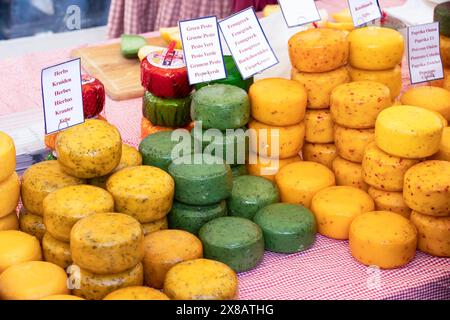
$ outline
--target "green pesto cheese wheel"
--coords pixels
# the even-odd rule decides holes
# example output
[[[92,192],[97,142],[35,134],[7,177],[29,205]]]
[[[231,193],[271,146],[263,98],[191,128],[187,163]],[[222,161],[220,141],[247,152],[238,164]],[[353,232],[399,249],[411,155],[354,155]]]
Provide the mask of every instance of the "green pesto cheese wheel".
[[[194,154],[175,159],[169,167],[168,171],[175,181],[175,199],[180,202],[192,205],[209,205],[214,204],[229,197],[231,193],[232,185],[232,174],[230,166],[223,161],[223,159],[206,154]]]
[[[219,217],[226,216],[227,214],[227,210],[226,201],[218,202],[220,203],[204,206],[194,206],[185,204],[175,201],[168,216],[169,228],[172,229],[179,229],[187,231],[197,235],[201,227],[207,222]]]
[[[247,219],[236,217],[222,217],[210,221],[203,226],[199,232],[199,237],[203,245],[203,253],[205,258],[219,261],[226,264],[237,272],[241,272],[250,270],[256,267],[262,260],[264,253],[264,241],[262,232],[259,226]]]
[[[270,251],[282,253],[293,253],[302,251],[311,247],[315,241],[316,231],[316,222],[313,214],[306,208],[300,205],[284,203],[278,203],[269,205],[258,211],[255,215],[253,221],[260,226],[264,234],[265,248]]]
[[[248,171],[246,165],[236,165],[231,167],[233,178],[233,179],[240,176],[247,175],[248,175]]]
[[[202,125],[204,129],[209,129],[213,128],[221,130],[232,129],[236,129],[244,126],[248,123],[250,116],[250,105],[248,96],[246,91],[240,88],[234,86],[221,84],[216,84],[204,87],[197,91],[193,95],[191,109],[191,116],[194,121],[202,121]]]
[[[147,91],[143,95],[143,103],[142,107],[143,111],[143,116],[156,126],[171,127],[183,127],[191,121],[190,116],[191,97],[189,96],[185,98],[161,98],[154,95]]]
[[[439,28],[440,34],[446,37],[450,37],[450,1],[448,2],[442,3],[438,5],[434,8],[434,20],[435,22],[439,22]]]

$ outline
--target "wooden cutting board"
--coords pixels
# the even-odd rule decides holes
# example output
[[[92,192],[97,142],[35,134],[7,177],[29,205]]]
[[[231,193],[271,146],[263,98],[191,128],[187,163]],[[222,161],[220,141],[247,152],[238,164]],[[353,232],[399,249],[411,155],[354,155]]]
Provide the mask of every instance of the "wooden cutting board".
[[[141,97],[143,96],[144,90],[140,82],[140,63],[138,59],[126,59],[121,54],[120,43],[101,45],[76,49],[71,52],[71,57],[76,58],[80,57],[82,66],[86,72],[98,79],[104,84],[106,93],[112,100],[123,100]],[[161,37],[155,38],[147,38],[149,45],[166,47],[168,45]]]

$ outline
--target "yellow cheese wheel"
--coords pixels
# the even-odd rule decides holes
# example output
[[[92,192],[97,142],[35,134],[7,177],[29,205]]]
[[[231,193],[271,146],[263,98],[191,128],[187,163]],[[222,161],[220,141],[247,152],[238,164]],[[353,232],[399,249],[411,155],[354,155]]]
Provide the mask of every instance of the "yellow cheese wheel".
[[[430,85],[443,88],[447,90],[450,90],[450,68],[446,67],[448,68],[444,68],[444,78],[439,80],[430,81],[429,83]]]
[[[290,59],[293,66],[298,70],[304,72],[324,72],[336,69],[346,64],[349,53],[349,46],[346,33],[340,30],[321,28],[313,28],[298,33],[291,37],[288,42]]]
[[[150,166],[138,166],[125,168],[113,174],[107,181],[107,189],[114,197],[116,211],[127,214],[132,216],[142,223],[146,223],[158,220],[163,218],[167,215],[171,208],[174,194],[174,182],[172,177],[167,173],[161,169]]]
[[[0,231],[0,274],[9,267],[18,264],[22,262],[38,260],[42,259],[40,242],[34,237],[21,231],[13,230],[9,230],[5,231]]]
[[[249,129],[253,129],[252,133],[257,137],[251,136],[250,143],[250,150],[257,153],[262,156],[265,157],[285,159],[297,156],[303,147],[305,134],[305,125],[304,120],[299,124],[287,127],[280,127],[272,126],[259,122],[252,119],[248,125]]]
[[[306,127],[305,136],[305,141],[312,143],[330,143],[334,141],[333,121],[329,110],[307,110],[305,118],[305,129]]]
[[[450,217],[435,217],[424,215],[415,211],[413,211],[411,215],[411,220],[418,230],[418,249],[434,256],[445,257],[450,257]]]
[[[373,142],[367,146],[362,163],[363,178],[366,183],[378,189],[386,191],[403,191],[404,176],[407,170],[419,162],[419,160],[407,159],[389,155],[376,146],[377,145]]]
[[[448,121],[450,121],[450,92],[442,88],[431,86],[423,86],[419,87],[413,87],[409,89],[402,95],[401,99],[402,105],[411,105],[421,107],[438,112]]]
[[[432,155],[439,151],[442,133],[444,127],[441,118],[435,113],[426,109],[413,106],[403,105],[401,106],[396,106],[383,110],[379,115],[376,122],[375,135],[375,141],[378,147],[388,154],[404,158],[424,158]]]
[[[16,209],[20,196],[20,183],[19,178],[16,172],[13,172],[9,177],[4,180],[0,182],[0,218],[6,216]]]
[[[445,68],[446,67],[450,67],[450,38],[449,38],[442,35],[440,37],[440,50],[442,62]]]
[[[410,168],[406,173],[404,179],[404,183],[403,196],[406,203],[410,208],[421,213],[433,216],[450,216],[450,161],[430,160],[418,164]]]
[[[50,233],[46,232],[42,240],[42,249],[44,260],[50,262],[59,266],[65,269],[72,264],[72,261],[70,248],[70,244],[65,242],[60,241],[51,236]]]
[[[142,286],[133,286],[131,287],[123,288],[110,293],[102,300],[170,300],[165,294],[160,291],[155,289]]]
[[[373,129],[351,129],[343,127],[336,125],[334,129],[334,137],[337,153],[343,158],[350,161],[354,162],[361,163],[363,159],[365,149],[370,142],[374,140],[375,133]]]
[[[307,92],[303,85],[295,81],[279,78],[267,78],[255,82],[249,89],[249,95],[251,106],[251,115],[257,120],[264,123],[275,126],[289,126],[297,124],[304,119],[307,102]]]
[[[203,249],[201,241],[194,235],[188,232],[181,230],[161,230],[150,234],[145,237],[144,244],[145,253],[143,262],[144,266],[144,270],[145,284],[151,287],[159,289],[163,287],[165,277],[170,268],[182,261],[203,258]]]
[[[375,205],[376,210],[383,211],[390,211],[401,215],[409,219],[412,210],[408,207],[404,201],[402,192],[397,192],[385,191],[381,190],[371,187],[369,187],[368,191],[369,195],[374,199]]]
[[[247,166],[247,168],[249,175],[260,176],[275,182],[275,175],[278,173],[279,169],[288,164],[303,160],[299,155],[289,158],[283,159],[273,159],[260,156],[254,153],[250,153],[249,160]]]
[[[359,129],[374,128],[378,114],[384,109],[389,107],[392,103],[388,87],[380,83],[369,81],[358,81],[340,85],[332,91],[330,109],[334,121],[338,124],[345,127]]]
[[[328,108],[330,104],[330,96],[333,89],[339,85],[345,83],[350,82],[350,78],[349,73],[346,67],[340,67],[340,68],[327,72],[315,73],[301,72],[294,68],[291,70],[291,79],[303,84],[307,92],[308,108],[315,109],[319,109]]]
[[[343,186],[334,186],[322,190],[316,193],[312,199],[311,205],[311,209],[315,216],[319,233],[330,238],[344,240],[348,239],[350,225],[354,218],[363,213],[375,210],[374,200],[365,192],[355,187]]]
[[[46,161],[35,164],[28,168],[23,175],[21,189],[22,203],[29,213],[42,216],[43,214],[43,201],[46,196],[52,192],[66,186],[83,184],[86,181],[71,176],[62,171],[58,161],[54,160]]]
[[[356,68],[350,67],[348,68],[350,76],[352,81],[372,81],[381,83],[385,85],[389,88],[392,99],[395,99],[400,94],[402,87],[402,71],[400,65],[396,65],[394,68],[385,70],[364,70]]]
[[[353,23],[352,16],[350,12],[349,8],[345,8],[337,12],[332,13],[331,16],[335,21],[340,22],[344,22]]]
[[[64,171],[73,176],[86,179],[103,176],[113,171],[115,167],[119,164],[121,158],[122,144],[120,133],[114,126],[103,120],[91,119],[81,124],[65,130],[59,133],[56,139],[56,151],[59,163]]]
[[[318,163],[307,161],[302,161],[289,164],[280,169],[275,180],[280,192],[281,202],[300,204],[306,207],[310,207],[312,197],[319,191],[325,188],[335,185],[335,177],[332,171],[324,165]]]
[[[22,207],[20,211],[19,218],[19,226],[20,230],[35,237],[41,241],[46,231],[46,229],[43,221],[43,217],[26,212],[26,209]]]
[[[350,46],[349,63],[354,67],[365,70],[383,70],[390,69],[401,63],[404,49],[404,42],[403,37],[399,32],[393,29],[371,26],[369,27],[359,28],[353,31],[349,34],[348,39]]]
[[[310,161],[319,163],[324,165],[331,169],[333,160],[336,158],[337,154],[336,148],[334,144],[319,144],[305,143],[302,151],[303,157],[305,161]]]
[[[405,265],[414,258],[417,244],[417,231],[413,224],[403,216],[387,211],[375,211],[362,214],[356,217],[350,226],[349,241],[350,250],[353,257],[361,263],[368,266],[374,265],[384,269],[396,268]]]
[[[18,230],[19,228],[19,222],[18,218],[17,213],[18,212],[14,211],[13,212],[1,218],[0,219],[0,231],[13,230]]]
[[[196,259],[179,263],[168,271],[164,284],[164,293],[170,298],[176,300],[229,300],[237,298],[238,294],[238,279],[236,273],[228,266],[220,262],[207,259]]]
[[[165,217],[157,221],[156,219],[156,221],[144,224],[142,224],[142,227],[144,236],[159,230],[163,230],[168,229],[168,222],[167,217]]]
[[[444,128],[442,136],[439,150],[433,157],[433,159],[437,160],[441,160],[450,161],[450,127],[445,127],[447,128]]]
[[[11,137],[4,132],[0,131],[0,183],[8,178],[14,173],[16,166],[16,154],[14,142]]]
[[[47,231],[55,238],[60,241],[69,242],[71,229],[76,222],[94,213],[109,212],[114,212],[114,201],[112,195],[103,189],[94,186],[86,185],[79,185],[75,186],[70,186],[59,189],[53,192],[46,197],[43,202],[44,213],[43,220]]]
[[[143,234],[141,226],[138,221],[128,215],[117,213],[95,213],[77,222],[73,227],[71,232],[70,245],[72,257],[75,264],[84,269],[99,274],[104,274],[119,273],[131,268],[140,262],[144,255],[143,238]]]
[[[338,155],[334,160],[332,164],[332,169],[335,175],[336,179],[336,185],[341,186],[352,186],[358,188],[362,190],[367,191],[369,186],[364,182],[363,177],[362,168],[361,164],[352,162],[344,159]]]
[[[85,299],[72,295],[66,295],[60,294],[62,295],[53,295],[49,296],[39,299],[40,300],[83,300]]]

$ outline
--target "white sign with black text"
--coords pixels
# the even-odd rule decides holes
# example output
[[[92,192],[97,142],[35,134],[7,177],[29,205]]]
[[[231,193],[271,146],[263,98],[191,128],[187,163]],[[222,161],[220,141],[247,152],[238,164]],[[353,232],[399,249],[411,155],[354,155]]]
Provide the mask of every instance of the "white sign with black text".
[[[354,26],[356,27],[360,26],[377,19],[381,18],[382,13],[379,4],[377,0],[348,0],[348,3],[353,22]]]
[[[318,21],[321,19],[319,12],[317,8],[314,0],[278,0],[279,4],[288,27],[292,27],[299,26],[310,23]]]

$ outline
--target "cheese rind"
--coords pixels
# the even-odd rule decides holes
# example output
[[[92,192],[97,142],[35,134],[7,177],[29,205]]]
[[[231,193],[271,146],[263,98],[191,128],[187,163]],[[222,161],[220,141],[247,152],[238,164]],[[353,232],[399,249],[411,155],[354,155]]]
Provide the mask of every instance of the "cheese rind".
[[[53,295],[38,299],[41,300],[83,300],[85,299],[76,296],[67,294],[68,295],[62,294],[58,295]]]
[[[23,232],[15,230],[8,230],[6,231],[0,231],[0,274],[5,271],[9,267],[27,261],[42,260],[41,247],[37,238]]]
[[[13,139],[4,132],[0,131],[0,162],[1,166],[0,175],[0,182],[4,181],[14,173],[16,166],[16,154],[15,147]]]
[[[444,128],[442,136],[439,150],[433,157],[434,160],[441,160],[450,161],[450,127],[445,127],[447,128]]]
[[[72,264],[72,261],[70,248],[70,244],[56,239],[49,234],[51,233],[46,232],[42,240],[42,248],[44,260],[50,262],[59,266],[64,269],[65,269]]]
[[[26,233],[36,237],[40,241],[41,241],[46,231],[46,229],[43,221],[43,217],[26,212],[26,209],[22,207],[20,211],[19,218],[19,226],[20,230]]]
[[[442,88],[431,86],[422,86],[420,87],[414,87],[409,89],[402,95],[401,99],[402,105],[411,105],[424,108],[435,111],[439,113],[448,121],[450,121],[450,92]]]
[[[4,217],[11,213],[17,207],[20,196],[20,183],[19,178],[16,172],[13,172],[9,177],[4,180],[0,182],[0,218]]]
[[[369,187],[368,192],[374,201],[376,210],[381,211],[389,211],[397,213],[403,216],[408,219],[409,219],[412,210],[408,207],[404,201],[402,192],[394,192],[379,190],[373,187]]]
[[[450,91],[450,64],[449,66],[444,68],[444,77],[443,79],[430,81],[429,83],[431,86],[440,87]],[[449,53],[449,60],[450,58],[450,51]]]
[[[377,71],[369,70],[365,70],[352,67],[348,68],[351,79],[351,81],[372,81],[381,83],[385,85],[389,88],[391,96],[393,100],[398,97],[401,91],[402,87],[402,73],[400,65],[396,65],[394,68],[385,70],[375,70]]]
[[[411,220],[418,230],[418,249],[434,256],[445,257],[450,257],[450,217],[434,217],[426,215],[413,211],[411,214]]]
[[[131,286],[133,287],[128,287],[116,290],[108,294],[103,300],[171,300],[165,294],[160,291],[155,289],[142,286]]]
[[[330,143],[334,141],[334,135],[333,122],[331,116],[330,110],[307,110],[305,118],[305,129],[306,127],[305,136],[305,141],[312,143]]]
[[[375,134],[373,129],[351,129],[343,127],[336,125],[334,128],[334,139],[336,147],[337,152],[339,156],[349,161],[360,163],[362,162],[366,146],[372,141],[374,140]]]
[[[163,230],[168,229],[168,221],[167,217],[163,217],[165,218],[148,223],[142,224],[142,227],[144,236],[159,230]]]
[[[265,157],[260,156],[254,153],[252,153],[249,158],[249,163],[247,164],[248,174],[256,176],[260,176],[265,178],[271,181],[275,181],[275,177],[278,172],[280,168],[290,163],[301,161],[303,159],[298,155],[290,158],[282,159],[273,159]]]
[[[447,36],[440,35],[440,50],[442,62],[445,68],[446,67],[450,67],[450,38],[446,37]]]
[[[333,160],[336,158],[337,154],[335,144],[323,144],[305,143],[302,152],[303,157],[305,161],[310,161],[319,163],[324,165],[331,169]]]
[[[15,210],[9,214],[1,218],[0,219],[0,231],[13,230],[18,230],[19,228],[19,222],[17,214],[17,213]]]
[[[352,186],[360,189],[366,191],[368,190],[368,186],[363,179],[362,166],[361,164],[352,162],[344,159],[338,156],[333,160],[332,168],[336,178],[336,185],[341,186]]]

